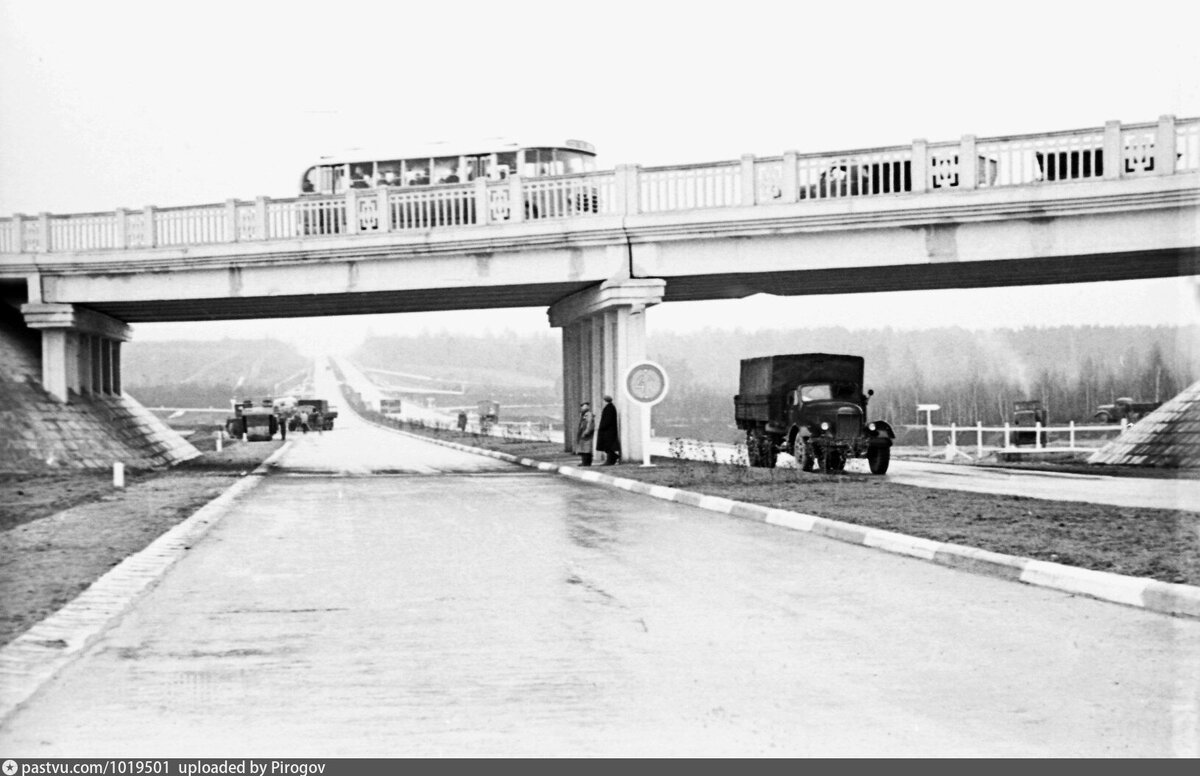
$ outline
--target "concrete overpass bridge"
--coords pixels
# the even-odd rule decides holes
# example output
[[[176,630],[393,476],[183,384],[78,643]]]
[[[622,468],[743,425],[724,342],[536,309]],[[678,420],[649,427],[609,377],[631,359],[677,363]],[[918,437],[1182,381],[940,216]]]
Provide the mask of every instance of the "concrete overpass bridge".
[[[579,398],[618,394],[621,377],[645,352],[644,310],[659,302],[738,298],[762,292],[787,295],[1082,282],[1200,274],[1200,120],[1162,116],[1157,122],[1003,137],[975,138],[815,154],[790,152],[774,157],[663,167],[618,166],[614,170],[550,178],[490,180],[423,188],[350,190],[341,196],[243,200],[196,206],[0,219],[0,292],[43,337],[43,385],[62,402],[76,392],[120,392],[120,342],[129,339],[130,323],[312,316],[544,306],[552,326],[563,328],[564,417],[575,417]],[[844,323],[873,322],[870,309],[847,309]],[[641,455],[634,437],[624,445],[630,457]],[[626,406],[622,428],[639,427]]]

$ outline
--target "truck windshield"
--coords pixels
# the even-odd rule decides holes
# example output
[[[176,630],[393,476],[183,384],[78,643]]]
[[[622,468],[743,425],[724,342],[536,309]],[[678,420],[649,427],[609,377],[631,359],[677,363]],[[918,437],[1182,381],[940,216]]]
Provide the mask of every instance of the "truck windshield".
[[[832,398],[832,386],[827,383],[818,384],[802,385],[797,391],[800,403],[813,401],[828,400]]]

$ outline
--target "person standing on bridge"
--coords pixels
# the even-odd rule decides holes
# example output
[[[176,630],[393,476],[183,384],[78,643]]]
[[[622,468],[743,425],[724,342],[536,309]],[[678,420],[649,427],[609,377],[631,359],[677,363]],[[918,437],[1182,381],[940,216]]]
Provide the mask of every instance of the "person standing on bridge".
[[[611,396],[605,394],[603,398],[604,403],[596,436],[596,448],[605,454],[605,460],[603,465],[607,466],[619,463],[621,453],[618,430],[617,412]]]
[[[591,466],[593,455],[593,443],[595,431],[595,424],[594,415],[591,410],[589,402],[585,401],[581,403],[581,410],[576,435],[575,450],[581,457],[581,466]]]

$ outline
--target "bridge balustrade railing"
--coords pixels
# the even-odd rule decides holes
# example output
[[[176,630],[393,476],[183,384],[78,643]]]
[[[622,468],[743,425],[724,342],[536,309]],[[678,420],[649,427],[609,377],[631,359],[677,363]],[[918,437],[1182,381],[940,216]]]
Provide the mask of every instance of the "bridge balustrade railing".
[[[1100,128],[978,139],[968,134],[956,142],[914,141],[908,145],[814,154],[789,151],[782,155],[703,164],[648,167],[623,165],[609,171],[533,179],[512,176],[505,180],[411,188],[352,189],[342,195],[228,202],[218,204],[62,215],[15,216],[0,220],[0,254],[108,250],[410,231],[551,219],[578,219],[592,216],[644,214],[720,208],[766,206],[841,199],[1054,184],[1100,179],[1134,178],[1200,170],[1200,120],[1163,116],[1155,123],[1124,125],[1114,121]]]
[[[647,213],[708,208],[734,207],[743,204],[743,166],[735,162],[705,165],[680,165],[649,168],[634,168],[637,175],[637,212]]]

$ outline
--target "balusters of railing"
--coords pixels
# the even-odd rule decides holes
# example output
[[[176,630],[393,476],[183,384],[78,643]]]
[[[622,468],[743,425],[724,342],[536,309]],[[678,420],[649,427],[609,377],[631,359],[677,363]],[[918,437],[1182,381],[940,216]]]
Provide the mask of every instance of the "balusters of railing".
[[[155,208],[153,205],[147,205],[143,211],[142,240],[142,247],[152,248],[156,246],[157,233],[156,229]]]
[[[1171,115],[1164,115],[1159,117],[1155,140],[1155,167],[1158,175],[1174,175],[1176,166],[1176,138],[1175,117]]]
[[[39,222],[38,229],[39,235],[38,239],[39,243],[39,252],[45,253],[50,252],[51,244],[50,213],[42,211],[39,215]]]

